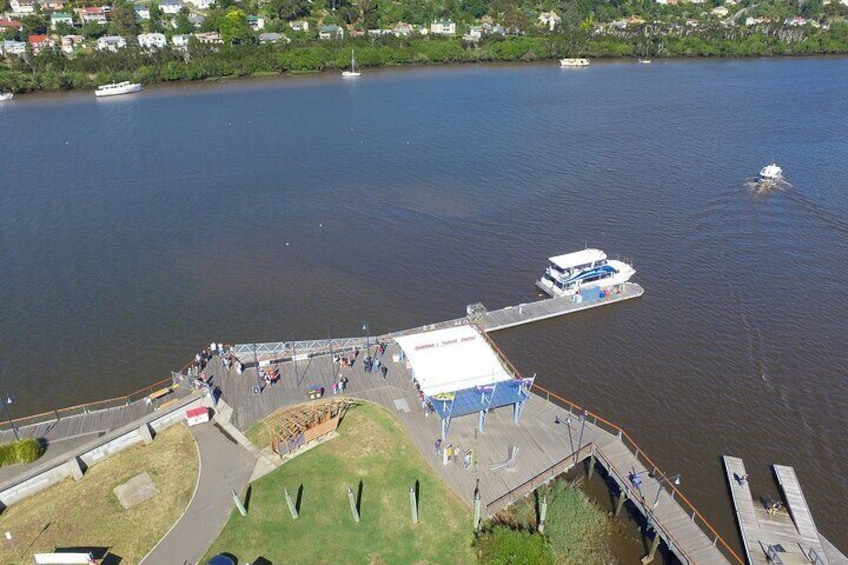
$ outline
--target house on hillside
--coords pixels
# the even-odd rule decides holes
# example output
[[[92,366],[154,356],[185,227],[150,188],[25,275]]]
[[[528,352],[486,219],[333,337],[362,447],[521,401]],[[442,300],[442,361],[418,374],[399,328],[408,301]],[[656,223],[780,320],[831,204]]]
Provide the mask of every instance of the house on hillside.
[[[105,25],[108,23],[107,10],[103,7],[85,7],[78,10],[78,15],[83,25],[90,23],[95,23]]]
[[[296,32],[309,32],[309,23],[306,21],[293,21],[288,23],[292,30]]]
[[[539,15],[538,20],[540,24],[546,27],[552,32],[555,28],[555,27],[561,24],[561,17],[553,11],[548,12],[544,12]]]
[[[265,19],[259,16],[253,15],[249,15],[246,19],[249,28],[253,31],[260,31],[264,29],[265,25]]]
[[[61,51],[66,54],[71,54],[80,49],[84,44],[85,38],[80,35],[66,35],[61,37],[60,46]]]
[[[438,35],[454,36],[456,33],[456,24],[451,20],[439,20],[431,23],[430,28],[430,33]]]
[[[0,33],[5,33],[9,32],[13,33],[16,31],[23,31],[23,24],[16,20],[0,18]]]
[[[136,21],[150,20],[151,18],[150,10],[147,5],[139,4],[134,5],[134,13]]]
[[[126,40],[120,36],[104,36],[97,39],[97,42],[95,48],[99,51],[108,51],[115,52],[126,47]]]
[[[179,14],[183,7],[183,3],[179,0],[161,0],[159,4],[159,9],[161,13],[168,15],[175,15]]]
[[[7,55],[26,55],[26,44],[25,42],[9,40],[0,41],[0,54]]]
[[[215,4],[215,0],[185,0],[186,4],[191,4],[195,8],[199,10],[208,10]]]
[[[258,39],[261,44],[275,44],[279,42],[283,42],[287,43],[291,41],[280,33],[272,32],[265,33],[259,34]]]
[[[19,16],[33,15],[36,11],[36,4],[35,0],[10,0],[9,5],[13,14]]]
[[[199,14],[193,13],[189,14],[187,18],[189,23],[196,29],[199,29],[204,23],[206,18]]]
[[[713,8],[710,13],[714,16],[721,18],[727,17],[729,13],[729,9],[724,6],[718,6]]]
[[[161,33],[146,33],[137,35],[137,40],[140,47],[147,50],[160,50],[166,47],[167,43],[167,40],[165,35]]]
[[[413,26],[407,23],[401,22],[394,25],[392,29],[393,34],[397,37],[407,37],[411,36],[414,32]]]
[[[483,34],[483,30],[482,26],[471,26],[468,33],[463,36],[463,40],[468,41],[475,42],[480,40]]]
[[[42,34],[28,36],[28,42],[33,54],[36,55],[45,50],[50,50],[55,47],[55,43],[50,36]]]
[[[326,25],[319,28],[319,39],[326,40],[334,40],[332,39],[340,40],[344,38],[344,29],[338,26],[334,25]]]
[[[207,44],[223,44],[223,40],[218,32],[207,32],[203,33],[195,33],[194,36],[200,43]]]
[[[51,30],[55,31],[58,25],[63,24],[73,27],[74,23],[73,18],[71,13],[61,12],[57,12],[50,15],[50,24]]]
[[[48,12],[55,12],[64,11],[66,2],[63,0],[45,0],[41,2],[41,7],[43,11]]]
[[[192,36],[191,34],[177,34],[172,36],[171,41],[174,48],[182,50],[187,50]]]

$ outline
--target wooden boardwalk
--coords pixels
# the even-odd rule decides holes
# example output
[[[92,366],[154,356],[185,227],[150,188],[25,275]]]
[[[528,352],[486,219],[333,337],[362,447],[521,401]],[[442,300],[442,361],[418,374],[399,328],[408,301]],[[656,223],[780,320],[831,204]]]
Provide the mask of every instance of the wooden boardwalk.
[[[515,306],[511,306],[498,310],[486,312],[480,326],[485,332],[492,332],[517,326],[577,312],[639,297],[644,293],[644,289],[636,283],[629,282],[622,285],[620,290],[603,299],[584,302],[575,302],[572,297],[562,297],[545,299]]]
[[[814,563],[818,565],[844,564],[848,559],[819,534],[795,473],[792,467],[773,465],[774,472],[783,494],[785,507],[768,509],[765,501],[755,501],[752,497],[747,473],[742,459],[730,456],[722,456],[725,470],[748,562],[752,565],[764,565],[776,562],[788,565],[798,563]]]
[[[367,353],[363,350],[352,368],[340,368],[333,363],[330,355],[317,356],[305,361],[276,363],[281,376],[279,384],[267,386],[257,396],[252,390],[258,379],[254,368],[249,368],[241,375],[226,369],[215,357],[206,369],[234,411],[232,422],[243,431],[278,408],[307,401],[307,389],[312,386],[324,386],[327,396],[332,396],[332,382],[342,374],[349,379],[346,396],[367,400],[383,406],[395,414],[422,455],[456,494],[469,505],[473,505],[475,489],[480,493],[485,514],[493,515],[543,482],[593,456],[608,472],[628,499],[655,526],[661,537],[683,563],[723,564],[742,561],[729,559],[718,549],[715,535],[707,535],[689,511],[679,504],[680,492],[674,499],[668,483],[659,474],[649,475],[655,470],[624,443],[621,437],[593,414],[581,419],[582,411],[555,404],[545,397],[534,394],[524,408],[518,426],[513,421],[512,407],[504,407],[490,411],[482,434],[477,432],[477,415],[458,417],[452,422],[447,441],[443,446],[452,445],[459,454],[456,460],[446,465],[434,449],[434,441],[441,436],[437,415],[425,416],[405,362],[399,360],[399,347],[391,341],[382,360],[390,368],[385,380],[377,373],[365,373],[362,361]],[[633,489],[627,478],[630,472],[639,472],[644,479],[640,489]],[[514,464],[497,467],[509,457],[510,447],[517,448]],[[473,463],[465,469],[462,454],[469,450],[473,452]]]

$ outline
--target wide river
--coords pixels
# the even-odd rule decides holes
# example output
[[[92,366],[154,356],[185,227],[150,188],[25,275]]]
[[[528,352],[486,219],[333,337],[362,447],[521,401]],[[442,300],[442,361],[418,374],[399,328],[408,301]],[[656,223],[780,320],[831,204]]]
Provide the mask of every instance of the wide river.
[[[633,261],[646,294],[637,300],[495,334],[495,339],[525,374],[537,373],[541,384],[624,426],[665,471],[684,474],[682,489],[733,544],[739,543],[719,455],[732,454],[745,458],[756,492],[777,493],[768,466],[775,462],[795,466],[822,533],[848,551],[847,415],[848,271],[848,58],[734,61],[593,63],[588,69],[561,69],[555,65],[469,66],[368,72],[354,82],[331,76],[151,89],[139,95],[98,101],[91,93],[21,97],[0,106],[0,355],[5,359],[0,392],[13,395],[12,416],[125,394],[169,375],[212,339],[235,343],[361,335],[364,320],[376,334],[464,315],[465,305],[480,301],[492,309],[535,299],[534,283],[549,256],[593,245]],[[783,166],[792,188],[755,195],[744,183],[772,159]]]

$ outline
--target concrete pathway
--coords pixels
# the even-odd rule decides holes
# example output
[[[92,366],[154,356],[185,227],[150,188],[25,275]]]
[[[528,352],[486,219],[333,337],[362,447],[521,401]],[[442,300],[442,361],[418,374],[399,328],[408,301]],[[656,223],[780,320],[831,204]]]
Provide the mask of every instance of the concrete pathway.
[[[142,565],[181,565],[188,564],[193,565],[199,561],[225,525],[234,506],[230,490],[235,490],[241,497],[256,464],[256,456],[241,446],[214,421],[190,428],[200,450],[200,475],[197,490],[184,515],[151,552],[141,561]]]

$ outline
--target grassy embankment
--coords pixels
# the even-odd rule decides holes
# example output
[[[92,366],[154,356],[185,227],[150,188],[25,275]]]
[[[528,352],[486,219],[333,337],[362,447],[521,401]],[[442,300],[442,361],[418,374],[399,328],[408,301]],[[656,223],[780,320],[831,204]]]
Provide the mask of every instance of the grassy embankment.
[[[471,510],[443,484],[407,437],[399,422],[382,408],[364,403],[349,410],[339,429],[339,437],[297,456],[269,475],[253,483],[247,518],[234,512],[227,526],[211,548],[209,555],[225,551],[245,561],[253,562],[260,556],[274,563],[370,563],[407,565],[411,563],[474,563]],[[361,523],[353,522],[347,492],[348,485],[356,492],[362,481]],[[420,485],[420,521],[418,525],[411,524],[409,489],[417,480]],[[292,519],[283,496],[284,488],[297,499],[299,485],[303,485],[299,520]],[[260,440],[267,435],[261,423],[247,434],[254,440]]]
[[[32,553],[49,552],[60,547],[94,547],[109,548],[110,553],[121,558],[121,563],[138,563],[179,518],[190,500],[197,482],[199,461],[195,442],[185,427],[178,425],[161,432],[152,444],[134,446],[91,467],[80,481],[67,480],[6,509],[2,514],[2,529],[11,533],[18,552],[17,557],[7,541],[0,548],[0,563],[32,563]],[[159,492],[155,496],[128,509],[123,509],[112,489],[142,472],[148,473]]]

